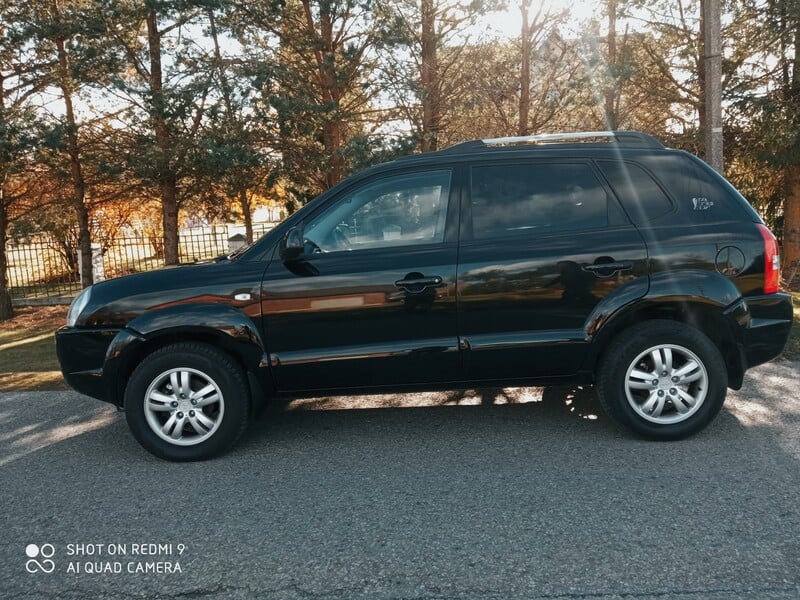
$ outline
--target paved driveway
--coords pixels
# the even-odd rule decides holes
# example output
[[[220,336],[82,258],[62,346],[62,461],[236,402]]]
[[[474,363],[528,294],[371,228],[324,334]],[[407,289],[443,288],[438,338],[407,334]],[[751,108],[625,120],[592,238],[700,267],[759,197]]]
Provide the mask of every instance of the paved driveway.
[[[175,465],[148,456],[129,435],[123,418],[110,407],[70,392],[0,394],[0,595],[6,599],[39,597],[361,599],[666,598],[799,598],[800,586],[800,365],[780,361],[752,371],[742,392],[732,393],[720,417],[702,434],[680,443],[648,443],[628,436],[609,423],[588,391],[567,389],[487,391],[479,395],[437,395],[306,402],[293,411],[257,423],[234,452],[208,463]]]

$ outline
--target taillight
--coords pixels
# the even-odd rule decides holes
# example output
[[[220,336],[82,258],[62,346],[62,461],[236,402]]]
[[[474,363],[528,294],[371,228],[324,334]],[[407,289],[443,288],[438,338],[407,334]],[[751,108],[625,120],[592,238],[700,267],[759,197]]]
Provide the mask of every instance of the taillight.
[[[779,291],[780,271],[780,255],[777,240],[770,230],[764,224],[758,224],[757,226],[764,241],[764,254],[765,258],[764,271],[764,294],[770,294],[775,293]]]

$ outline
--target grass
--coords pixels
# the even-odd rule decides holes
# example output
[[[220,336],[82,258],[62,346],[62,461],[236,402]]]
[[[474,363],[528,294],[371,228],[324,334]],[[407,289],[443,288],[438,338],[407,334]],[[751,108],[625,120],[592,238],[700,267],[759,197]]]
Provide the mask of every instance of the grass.
[[[0,391],[23,390],[56,390],[67,389],[60,372],[55,350],[54,331],[65,322],[67,306],[48,306],[46,307],[28,307],[15,310],[15,316],[11,320],[0,323]]]
[[[15,310],[15,317],[8,321],[0,322],[0,392],[16,390],[60,390],[67,389],[60,372],[55,350],[54,331],[64,323],[68,306],[47,306],[45,307],[28,307]],[[800,360],[800,292],[792,292],[794,309],[794,324],[782,357],[788,360]]]

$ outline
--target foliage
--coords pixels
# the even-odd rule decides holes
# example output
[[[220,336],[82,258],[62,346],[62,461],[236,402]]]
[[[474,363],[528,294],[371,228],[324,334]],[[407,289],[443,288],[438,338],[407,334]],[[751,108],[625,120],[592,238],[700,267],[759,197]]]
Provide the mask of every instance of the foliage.
[[[378,6],[383,16],[385,38],[392,51],[383,54],[381,72],[387,83],[386,93],[397,106],[399,114],[409,125],[423,152],[440,149],[440,137],[447,129],[447,114],[452,114],[468,90],[461,61],[462,53],[477,42],[472,31],[481,16],[503,5],[496,0],[401,0],[394,2],[380,2]]]
[[[430,151],[470,138],[616,127],[650,132],[669,144],[702,154],[701,133],[704,124],[703,59],[699,0],[602,0],[593,18],[582,24],[531,0],[269,0],[263,3],[240,0],[32,0],[0,4],[0,247],[9,236],[45,232],[61,242],[66,262],[74,269],[80,238],[106,246],[122,227],[146,228],[158,255],[176,263],[178,230],[183,222],[242,218],[249,232],[257,204],[279,200],[290,212],[352,172],[415,150]],[[800,160],[800,73],[796,48],[800,40],[800,12],[796,0],[737,0],[723,4],[726,175],[745,193],[792,253],[800,240]],[[503,7],[525,16],[525,27],[504,37],[487,35],[481,26],[483,17]],[[0,276],[0,314],[4,303],[4,281]]]

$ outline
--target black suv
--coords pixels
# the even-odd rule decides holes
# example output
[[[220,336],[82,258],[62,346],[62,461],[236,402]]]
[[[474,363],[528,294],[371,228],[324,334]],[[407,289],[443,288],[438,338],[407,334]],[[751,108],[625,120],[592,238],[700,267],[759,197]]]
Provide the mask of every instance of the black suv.
[[[637,132],[594,132],[466,142],[441,151],[408,157],[358,173],[323,194],[243,252],[214,262],[134,275],[88,287],[72,303],[67,326],[57,331],[57,349],[65,379],[78,391],[122,407],[134,436],[151,453],[170,460],[201,460],[226,450],[238,439],[264,400],[320,395],[577,382],[595,384],[602,407],[617,421],[649,439],[677,439],[700,431],[720,411],[728,388],[739,389],[746,369],[780,355],[793,321],[790,297],[780,291],[778,242],[743,197],[706,164],[686,152],[668,149],[652,137]]]

